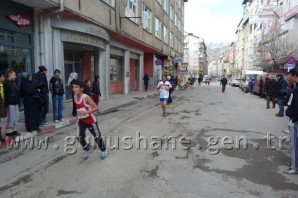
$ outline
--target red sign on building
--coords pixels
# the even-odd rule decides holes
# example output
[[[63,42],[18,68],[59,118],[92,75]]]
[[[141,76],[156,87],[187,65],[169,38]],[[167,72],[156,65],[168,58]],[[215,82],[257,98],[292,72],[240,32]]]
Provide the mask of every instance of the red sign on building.
[[[24,16],[20,14],[11,14],[7,16],[8,18],[16,24],[21,27],[25,27],[31,25],[32,25],[32,24],[31,20],[28,19]]]

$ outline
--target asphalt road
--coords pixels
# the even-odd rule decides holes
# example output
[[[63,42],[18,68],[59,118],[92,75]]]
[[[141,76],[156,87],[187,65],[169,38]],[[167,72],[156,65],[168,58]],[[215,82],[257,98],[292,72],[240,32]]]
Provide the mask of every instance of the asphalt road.
[[[281,172],[287,168],[286,164],[289,159],[287,141],[280,141],[287,135],[280,131],[287,127],[288,118],[276,118],[277,109],[266,110],[265,100],[259,98],[253,95],[242,93],[239,89],[227,86],[226,93],[222,93],[218,82],[212,82],[210,86],[204,85],[176,92],[172,104],[168,106],[168,116],[163,118],[157,97],[143,100],[138,103],[98,117],[100,128],[107,141],[107,145],[110,149],[108,158],[104,160],[99,159],[100,153],[97,149],[93,150],[87,162],[82,160],[83,152],[77,143],[72,144],[73,136],[76,132],[76,125],[60,129],[46,136],[39,136],[37,141],[46,140],[47,144],[42,144],[40,148],[25,148],[24,143],[19,149],[13,148],[4,148],[0,150],[0,197],[31,197],[35,198],[52,197],[135,197],[230,197],[298,197],[298,175],[286,175]]]

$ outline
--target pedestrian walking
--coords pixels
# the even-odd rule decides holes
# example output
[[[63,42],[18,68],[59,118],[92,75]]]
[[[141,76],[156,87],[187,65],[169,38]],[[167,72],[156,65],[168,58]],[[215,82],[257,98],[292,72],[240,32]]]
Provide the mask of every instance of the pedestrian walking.
[[[53,115],[53,122],[57,124],[57,123],[61,122],[65,122],[64,118],[63,120],[64,102],[64,97],[63,95],[65,94],[63,81],[62,80],[60,77],[61,73],[59,69],[55,69],[54,74],[54,76],[50,79],[49,88],[52,95],[52,99]]]
[[[149,78],[148,74],[145,74],[143,78],[145,90],[146,93],[148,89],[149,80]]]
[[[16,79],[16,72],[10,69],[6,71],[6,76],[5,74],[6,79],[4,81],[4,95],[5,107],[7,111],[6,133],[6,136],[11,137],[19,136],[20,135],[17,130],[17,125],[19,118],[19,109],[18,105],[20,100],[19,90],[18,89],[15,81]]]
[[[5,79],[5,77],[3,73],[0,73],[0,142],[5,142],[6,139],[2,136],[1,131],[2,133],[1,128],[1,118],[5,118],[7,114],[6,115],[6,110],[4,102],[4,87],[3,83]]]
[[[277,102],[279,107],[279,111],[276,115],[276,117],[283,117],[284,115],[284,105],[287,94],[287,88],[288,84],[286,80],[282,77],[284,76],[280,74],[277,74],[276,78],[277,78],[276,88],[276,92]]]
[[[291,159],[290,168],[284,171],[283,172],[283,173],[288,174],[298,174],[298,87],[296,86],[292,91],[288,102],[288,106],[289,106],[286,111],[286,114],[290,119],[288,126],[290,134],[290,153]],[[289,71],[290,76],[291,74],[291,79],[294,83],[298,83],[298,69],[294,68]]]
[[[41,106],[39,103],[37,90],[35,90],[35,89],[32,82],[32,75],[23,73],[22,82],[20,86],[20,96],[23,97],[24,111],[25,122],[25,126],[28,133],[29,132],[36,131],[38,128],[40,124],[41,116],[40,112]]]
[[[225,90],[227,83],[227,79],[224,75],[223,77],[220,81],[220,83],[222,87],[222,93],[226,92],[225,91]]]
[[[71,85],[72,88],[72,84],[78,79],[78,73],[74,72],[72,72],[72,74],[71,72],[68,80],[68,84]],[[77,116],[77,115],[74,99],[74,95],[72,90],[72,104],[73,102],[72,114],[73,116]]]
[[[98,111],[98,107],[91,98],[91,97],[83,93],[84,89],[84,84],[80,81],[74,81],[72,85],[72,87],[74,95],[74,99],[78,116],[78,130],[77,138],[80,143],[85,151],[83,155],[83,160],[87,160],[89,158],[89,154],[91,147],[90,143],[87,143],[85,139],[86,135],[85,132],[87,128],[88,128],[90,132],[93,136],[98,146],[101,151],[101,159],[105,159],[108,155],[108,152],[103,140],[101,136],[101,133],[98,126],[96,118],[94,114],[94,113]]]
[[[157,88],[160,93],[160,99],[161,107],[163,112],[162,116],[166,117],[167,115],[166,108],[166,104],[168,100],[169,96],[169,91],[172,87],[170,82],[168,80],[167,82],[167,77],[168,76],[164,75],[162,76],[162,80],[158,83]]]
[[[32,78],[34,89],[39,90],[40,102],[42,103],[41,106],[41,110],[40,114],[41,114],[40,126],[44,126],[48,125],[48,123],[46,118],[47,112],[48,114],[49,102],[49,89],[48,82],[46,74],[47,74],[47,68],[43,65],[42,65],[38,67],[39,69],[39,71],[33,75],[33,78]]]
[[[100,79],[99,75],[95,75],[94,78],[94,80],[92,84],[92,94],[93,100],[98,107],[99,101],[99,97],[101,97],[100,84]]]
[[[200,75],[198,78],[198,83],[200,87],[202,81],[202,77]]]

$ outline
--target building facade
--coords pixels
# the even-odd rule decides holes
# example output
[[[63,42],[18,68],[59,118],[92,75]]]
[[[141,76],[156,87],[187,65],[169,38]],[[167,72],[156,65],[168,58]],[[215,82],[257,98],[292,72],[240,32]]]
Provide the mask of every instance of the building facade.
[[[203,38],[196,36],[191,33],[185,33],[184,36],[184,52],[182,62],[183,67],[182,70],[187,70],[190,75],[202,75],[207,74],[207,59],[206,46]]]
[[[148,73],[150,80],[149,88],[153,89],[160,78],[163,69],[168,65],[175,72],[175,63],[182,57],[184,22],[184,4],[187,0],[155,0],[151,1],[131,0],[120,1],[112,0],[90,0],[86,1],[76,0],[69,1],[59,0],[3,0],[1,8],[0,31],[0,69],[13,68],[19,73],[24,70],[31,74],[37,71],[38,65],[45,65],[48,69],[48,79],[56,68],[61,70],[63,81],[67,82],[70,72],[76,72],[82,81],[89,79],[93,80],[95,74],[99,74],[102,94],[102,99],[109,99],[112,93],[127,94],[131,91],[143,91],[143,75]],[[66,99],[71,99],[71,87],[66,83]]]
[[[237,56],[236,67],[240,68],[240,70],[259,70],[279,72],[285,72],[288,68],[287,58],[294,57],[297,59],[298,55],[298,38],[297,34],[298,26],[298,22],[297,18],[298,12],[298,0],[270,0],[266,1],[262,0],[244,0],[242,4],[244,5],[243,17],[238,25],[236,33],[237,35],[237,45],[236,49]],[[297,67],[297,62],[295,63]]]

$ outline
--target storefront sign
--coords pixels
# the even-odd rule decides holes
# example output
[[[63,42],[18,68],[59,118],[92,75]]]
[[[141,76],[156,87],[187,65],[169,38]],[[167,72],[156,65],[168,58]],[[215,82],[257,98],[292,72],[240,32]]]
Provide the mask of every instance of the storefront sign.
[[[276,11],[275,10],[273,6],[267,6],[259,8],[257,13],[259,18],[273,18],[277,17]]]
[[[286,21],[290,19],[295,16],[298,12],[298,6],[295,7],[289,11],[285,14],[284,19]]]
[[[16,24],[21,27],[25,27],[33,24],[32,23],[32,22],[24,16],[20,14],[11,14],[7,16],[8,18]]]
[[[161,60],[157,58],[156,57],[155,64],[156,65],[162,65],[162,60]]]
[[[77,33],[68,33],[67,37],[68,41],[70,41],[75,42],[73,41],[80,43],[89,44],[102,47],[103,48],[105,44],[105,42],[101,39],[83,34]]]

